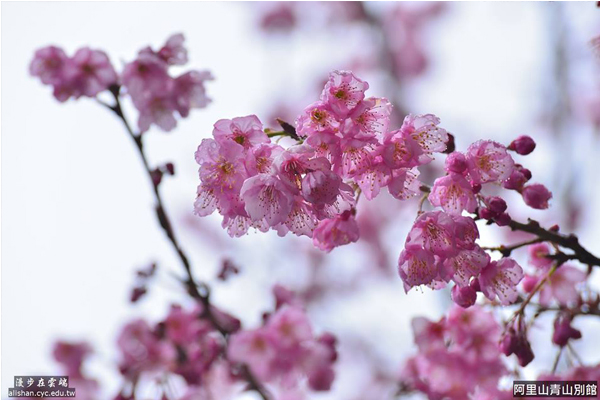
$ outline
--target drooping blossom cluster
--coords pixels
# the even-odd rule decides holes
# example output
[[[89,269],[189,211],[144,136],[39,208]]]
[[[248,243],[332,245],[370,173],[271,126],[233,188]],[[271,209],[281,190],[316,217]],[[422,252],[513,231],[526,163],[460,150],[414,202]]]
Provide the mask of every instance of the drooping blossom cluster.
[[[408,359],[401,373],[401,381],[409,390],[421,392],[427,395],[429,399],[448,399],[452,400],[513,398],[498,388],[498,380],[508,372],[502,360],[498,345],[501,329],[491,312],[485,311],[477,305],[466,310],[455,305],[446,317],[434,322],[422,317],[415,318],[412,323],[414,340],[419,350],[418,354]]]
[[[463,307],[468,307],[475,303],[478,290],[491,300],[498,298],[501,304],[508,305],[517,299],[517,286],[524,276],[523,270],[512,258],[506,257],[496,261],[491,260],[488,254],[476,243],[479,233],[475,220],[483,219],[502,227],[511,223],[505,200],[498,196],[484,196],[482,192],[484,185],[494,184],[520,192],[526,204],[537,209],[547,208],[551,194],[542,184],[524,185],[532,177],[529,171],[514,161],[509,151],[522,155],[530,154],[535,149],[535,143],[529,136],[520,136],[507,147],[490,140],[480,140],[470,145],[465,153],[453,150],[445,160],[446,175],[436,179],[427,198],[432,206],[442,208],[419,215],[409,233],[398,263],[400,275],[407,291],[414,286],[427,285],[433,288],[443,287],[453,280],[452,297],[455,302]],[[464,216],[465,211],[472,216]]]
[[[174,77],[169,74],[169,66],[180,66],[188,63],[187,52],[184,46],[184,36],[176,33],[168,39],[165,45],[156,51],[148,47],[141,50],[135,60],[125,65],[121,74],[117,74],[106,53],[100,50],[94,50],[87,47],[78,49],[72,57],[68,57],[62,48],[51,46],[37,50],[30,66],[30,73],[40,78],[42,83],[53,86],[55,97],[62,103],[70,98],[95,97],[101,92],[107,90],[115,91],[118,96],[120,84],[124,87],[127,95],[131,97],[134,105],[139,112],[138,125],[140,132],[146,132],[153,123],[166,132],[172,130],[177,124],[176,113],[183,118],[187,117],[192,109],[205,107],[210,101],[206,94],[205,81],[212,79],[212,75],[207,71],[192,70]]]
[[[330,75],[319,100],[306,108],[296,121],[296,128],[287,126],[288,132],[274,132],[267,130],[271,135],[286,134],[295,138],[297,143],[287,148],[272,142],[256,115],[218,121],[214,126],[213,139],[204,139],[196,152],[196,160],[200,166],[200,184],[194,209],[197,215],[206,216],[217,210],[223,217],[223,225],[232,237],[242,236],[251,227],[264,231],[274,229],[281,235],[291,233],[311,237],[316,247],[328,251],[338,246],[357,241],[359,234],[355,218],[356,193],[360,191],[370,201],[386,186],[393,197],[403,200],[419,194],[418,166],[430,163],[433,153],[445,151],[448,133],[437,125],[441,122],[433,115],[408,115],[400,129],[388,130],[392,105],[384,98],[365,97],[368,84],[347,71],[334,71]]]

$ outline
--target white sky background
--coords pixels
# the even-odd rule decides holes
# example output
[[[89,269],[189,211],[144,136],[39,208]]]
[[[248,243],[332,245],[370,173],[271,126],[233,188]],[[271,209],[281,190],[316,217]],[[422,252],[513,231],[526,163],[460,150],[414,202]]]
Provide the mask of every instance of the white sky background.
[[[277,280],[291,284],[306,277],[304,271],[294,269],[296,258],[289,253],[296,241],[278,239],[275,234],[251,234],[243,239],[231,240],[219,227],[219,217],[210,218],[200,226],[214,230],[213,241],[196,234],[189,221],[198,178],[193,154],[201,139],[210,136],[215,120],[255,113],[265,119],[277,100],[286,95],[296,97],[315,81],[314,73],[333,67],[344,68],[345,56],[361,42],[354,32],[304,30],[290,38],[270,39],[256,29],[256,4],[226,3],[2,3],[2,180],[3,188],[2,297],[2,396],[16,375],[57,372],[49,354],[55,338],[89,339],[98,351],[90,368],[112,388],[117,384],[108,371],[116,357],[114,341],[122,322],[139,315],[157,318],[167,312],[169,302],[183,299],[165,273],[160,288],[151,288],[149,299],[134,307],[127,303],[135,269],[155,260],[165,269],[178,272],[180,267],[155,220],[150,189],[133,146],[117,119],[89,99],[60,104],[51,97],[51,89],[28,75],[28,66],[35,49],[51,44],[62,46],[70,54],[83,45],[105,50],[119,71],[144,45],[160,46],[171,33],[184,32],[190,57],[189,68],[211,70],[217,79],[207,85],[214,102],[206,109],[195,111],[169,135],[154,129],[148,133],[147,146],[152,163],[172,161],[176,163],[176,178],[166,178],[161,187],[178,232],[200,278],[211,280],[222,256],[231,256],[242,268],[242,275],[225,284],[215,285],[214,302],[241,316],[248,327],[258,323],[261,312],[271,306],[270,287]],[[410,89],[407,106],[411,112],[438,114],[444,127],[456,135],[459,149],[478,138],[492,138],[506,143],[521,133],[542,134],[536,123],[548,81],[548,42],[547,9],[557,5],[546,3],[448,3],[448,9],[426,34],[432,67],[426,76]],[[318,329],[351,329],[366,337],[395,366],[412,350],[409,320],[416,313],[436,317],[442,312],[440,293],[404,293],[399,278],[360,291],[350,299],[328,302],[328,309],[311,310]],[[535,154],[523,161],[531,168],[535,179],[553,189],[555,167],[567,152],[590,172],[579,175],[581,194],[589,203],[581,236],[584,244],[600,252],[597,176],[599,141],[583,128],[557,154],[550,140],[540,140]],[[600,12],[589,2],[568,5],[568,22],[582,32],[582,41],[600,33]],[[343,275],[365,263],[356,247],[334,251],[328,258],[332,274]],[[399,254],[408,226],[400,226],[395,240]],[[600,351],[596,347],[585,355],[597,361]],[[369,94],[379,95],[376,82]],[[382,10],[389,5],[378,4],[372,7]]]

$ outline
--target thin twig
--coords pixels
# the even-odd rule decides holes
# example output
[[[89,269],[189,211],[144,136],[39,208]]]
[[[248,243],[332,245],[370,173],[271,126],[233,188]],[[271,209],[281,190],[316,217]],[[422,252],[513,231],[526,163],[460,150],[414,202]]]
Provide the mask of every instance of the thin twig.
[[[497,247],[482,247],[483,250],[493,251],[497,251],[501,253],[503,257],[509,257],[513,251],[519,248],[530,245],[538,243],[545,241],[541,238],[537,238],[532,240],[515,244],[510,246],[506,246],[502,245]]]

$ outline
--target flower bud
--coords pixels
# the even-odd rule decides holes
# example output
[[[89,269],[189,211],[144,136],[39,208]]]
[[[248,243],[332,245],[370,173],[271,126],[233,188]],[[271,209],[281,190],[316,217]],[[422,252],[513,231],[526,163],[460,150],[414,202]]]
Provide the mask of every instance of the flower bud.
[[[581,332],[571,326],[571,320],[570,316],[564,314],[560,314],[557,318],[554,323],[554,330],[552,338],[552,342],[559,346],[563,347],[567,345],[569,339],[580,339],[582,336]]]
[[[552,194],[544,185],[540,184],[532,184],[523,188],[522,193],[523,198],[526,204],[535,209],[547,209],[549,206],[548,201],[552,198]]]
[[[535,357],[530,344],[522,330],[518,332],[511,328],[503,337],[499,345],[500,351],[507,356],[514,354],[516,355],[520,366],[524,367],[530,363]]]
[[[517,138],[511,142],[508,148],[510,150],[512,150],[521,155],[527,155],[531,153],[535,149],[536,145],[535,141],[531,137],[523,135]]]
[[[463,153],[457,152],[453,152],[448,155],[445,161],[445,168],[448,172],[452,172],[460,174],[464,173],[467,168],[467,162],[466,158]]]
[[[451,289],[451,296],[453,301],[458,305],[463,308],[467,308],[475,304],[477,297],[476,291],[472,287],[468,286],[462,288],[456,285]]]
[[[491,197],[486,198],[486,203],[488,207],[493,213],[497,215],[501,214],[505,212],[507,208],[507,204],[506,203],[502,198],[495,196]]]
[[[480,208],[478,211],[478,213],[479,217],[483,219],[490,220],[494,218],[495,214],[488,208]]]

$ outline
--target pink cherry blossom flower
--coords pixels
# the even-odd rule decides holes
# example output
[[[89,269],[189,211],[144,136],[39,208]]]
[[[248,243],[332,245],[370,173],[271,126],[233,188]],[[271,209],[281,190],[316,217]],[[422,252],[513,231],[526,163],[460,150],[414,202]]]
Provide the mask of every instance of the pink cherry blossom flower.
[[[502,186],[507,189],[519,191],[520,192],[525,184],[532,176],[530,171],[518,164],[517,163],[509,176],[506,180],[502,182]]]
[[[194,212],[200,216],[206,216],[218,209],[220,213],[224,215],[223,225],[228,228],[230,235],[236,237],[245,234],[250,226],[254,226],[263,230],[262,221],[251,221],[245,210],[245,206],[240,197],[240,191],[243,183],[247,176],[243,161],[242,148],[233,142],[228,142],[221,146],[214,139],[204,139],[196,152],[196,160],[200,166],[200,178],[202,182],[198,188],[198,194],[194,206]]]
[[[422,285],[430,285],[439,275],[439,269],[433,254],[429,251],[417,246],[411,246],[405,248],[400,255],[398,263],[398,268],[401,279],[403,280],[405,292],[408,292],[412,287]]]
[[[441,211],[433,211],[424,213],[417,218],[410,231],[406,240],[406,247],[419,246],[434,254],[444,258],[456,254],[457,250],[454,243],[454,220],[447,214]]]
[[[455,347],[459,348],[465,352],[465,356],[475,362],[491,361],[498,360],[499,356],[498,342],[500,339],[501,330],[499,325],[492,314],[488,312],[484,312],[480,307],[475,306],[467,308],[459,307],[455,306],[451,308],[447,318],[447,324],[448,338],[453,342]]]
[[[294,198],[293,195],[286,185],[276,176],[271,174],[259,174],[248,179],[243,183],[240,194],[245,203],[245,208],[252,220],[257,221],[264,219],[271,227],[286,221],[292,208]]]
[[[39,77],[43,84],[52,85],[61,85],[65,79],[64,73],[64,69],[69,60],[64,51],[60,48],[53,46],[49,46],[40,49],[35,52],[34,57],[30,64],[29,69],[31,75]]]
[[[232,361],[246,364],[263,384],[277,380],[281,386],[289,389],[297,388],[303,377],[308,378],[308,386],[314,390],[329,390],[334,377],[332,366],[337,357],[335,346],[335,338],[329,334],[325,334],[319,337],[313,337],[312,327],[305,312],[300,307],[286,303],[279,307],[276,312],[268,317],[264,326],[252,331],[243,331],[233,334],[230,340],[228,348],[228,358]]]
[[[128,93],[132,98],[134,102],[143,97],[148,97],[147,92],[165,94],[168,90],[172,79],[169,75],[167,70],[168,66],[163,60],[153,54],[145,53],[140,53],[136,60],[125,65],[122,75],[121,80]]]
[[[445,273],[460,287],[464,287],[468,286],[472,277],[478,276],[482,269],[486,267],[490,261],[489,255],[478,246],[473,250],[461,250],[456,256],[448,258],[443,262]]]
[[[336,200],[340,193],[341,178],[333,172],[328,170],[316,170],[306,174],[302,180],[302,194],[305,200],[316,205],[323,204],[331,204]]]
[[[142,371],[148,371],[168,369],[175,360],[176,354],[174,347],[164,341],[160,341],[145,320],[139,319],[131,322],[124,326],[118,338],[117,343],[121,353],[122,360],[120,366],[122,373],[126,375],[138,373]]]
[[[306,314],[300,307],[288,305],[284,305],[274,314],[269,318],[267,326],[268,330],[280,347],[291,347],[301,342],[312,339],[312,328],[309,320]]]
[[[482,292],[492,301],[497,295],[502,305],[508,305],[514,302],[518,296],[516,287],[523,277],[523,270],[513,259],[505,257],[498,261],[492,261],[483,269],[479,278],[479,282]]]
[[[404,137],[409,137],[419,144],[424,153],[428,156],[430,161],[432,152],[442,152],[446,150],[446,144],[449,139],[448,134],[445,129],[439,127],[440,119],[433,114],[417,115],[409,114],[404,120],[401,130]]]
[[[150,92],[146,92],[137,98],[136,103],[136,107],[139,111],[138,126],[141,132],[147,132],[153,123],[166,132],[170,131],[176,127],[177,121],[173,113],[176,109],[177,105],[173,98],[168,92],[164,94],[159,94]]]
[[[404,136],[402,129],[385,133],[382,145],[378,150],[387,166],[391,168],[411,168],[428,163],[431,159],[424,151],[418,142],[409,137]]]
[[[529,260],[530,264],[543,270],[546,270],[552,265],[553,261],[551,258],[545,257],[551,254],[550,250],[550,246],[546,243],[537,243],[528,247],[529,256]]]
[[[359,234],[358,225],[351,210],[347,210],[338,215],[333,218],[320,221],[313,233],[313,244],[322,251],[330,252],[333,248],[355,242],[359,239]]]
[[[446,213],[457,215],[461,215],[463,210],[473,213],[477,206],[477,202],[471,186],[467,180],[461,174],[451,173],[448,175],[436,179],[428,197],[430,203],[434,206],[440,206]]]
[[[361,80],[352,73],[347,71],[334,71],[329,75],[329,79],[325,86],[321,95],[321,100],[329,105],[336,114],[341,117],[346,117],[352,111],[353,111],[360,101],[364,99],[364,93],[369,87],[368,83]]]
[[[111,85],[117,83],[117,75],[107,55],[102,51],[92,49],[86,47],[78,49],[71,60],[65,67],[65,73],[70,82],[75,99],[81,96],[93,97],[100,92],[106,89]]]
[[[183,65],[187,63],[188,59],[187,51],[184,44],[185,39],[183,34],[179,33],[180,34],[174,34],[169,37],[165,45],[158,51],[158,55],[169,65]]]
[[[454,240],[457,249],[462,249],[471,250],[476,247],[475,242],[479,237],[479,232],[476,224],[473,218],[464,216],[450,215],[454,223],[452,227],[453,230]]]
[[[419,347],[419,353],[408,360],[401,374],[401,381],[410,389],[422,392],[432,399],[446,399],[459,400],[470,399],[475,393],[496,391],[499,379],[507,372],[501,361],[497,343],[499,338],[500,328],[492,314],[476,306],[465,309],[454,306],[447,317],[435,323],[422,319],[413,322],[413,328],[415,341]]]
[[[255,221],[250,218],[244,208],[244,203],[239,198],[239,194],[230,198],[229,196],[221,197],[221,201],[220,206],[225,200],[231,204],[227,210],[221,209],[223,217],[222,227],[226,230],[230,237],[240,237],[246,234],[250,228],[254,228],[262,232],[267,232],[270,227],[268,223],[264,219]]]
[[[279,234],[283,236],[289,231],[298,236],[302,236],[303,235],[312,238],[313,233],[319,222],[316,212],[312,204],[306,202],[302,196],[295,196],[291,210],[285,222],[277,228]]]
[[[264,173],[275,172],[273,164],[275,158],[277,158],[284,150],[281,146],[270,143],[261,143],[255,146],[254,146],[248,150],[245,160],[245,166],[249,176],[253,176],[260,173]]]
[[[349,117],[354,125],[358,130],[358,137],[375,137],[382,138],[384,133],[387,132],[390,120],[390,115],[392,110],[392,106],[386,98],[377,98],[371,97],[360,102],[352,112]]]
[[[521,192],[524,200],[526,204],[535,209],[547,209],[549,206],[548,201],[552,198],[552,194],[544,185],[540,184],[531,184],[524,187]]]
[[[332,133],[326,132],[314,132],[306,139],[305,143],[310,146],[315,150],[315,155],[319,157],[323,157],[329,160],[332,165],[341,165],[341,149],[340,145],[341,141],[340,137]]]
[[[210,103],[211,99],[206,95],[205,82],[214,79],[211,73],[207,71],[189,71],[174,79],[172,87],[172,94],[177,110],[182,117],[187,117],[191,109],[204,108]]]
[[[438,322],[431,321],[424,317],[416,317],[412,319],[411,324],[415,343],[418,347],[420,351],[424,352],[438,348],[446,348],[445,338],[446,340],[446,321],[444,317]]]
[[[261,329],[247,331],[241,331],[231,336],[228,347],[228,358],[232,361],[247,364],[253,373],[260,379],[266,381],[270,379],[272,374],[271,367],[271,361],[276,355],[276,348],[274,344],[274,339],[269,331]]]
[[[221,144],[227,140],[231,141],[245,149],[248,149],[253,146],[263,143],[271,142],[265,133],[264,133],[262,124],[256,115],[248,115],[250,116],[233,118],[232,120],[224,119],[217,121],[214,125],[213,135],[216,141]]]
[[[496,142],[488,140],[480,140],[470,145],[466,154],[468,165],[468,172],[473,183],[501,182],[507,179],[510,175],[514,168],[514,162],[511,156],[507,152],[504,146]]]
[[[380,193],[381,189],[389,184],[392,174],[392,170],[383,163],[380,157],[374,159],[369,168],[361,174],[354,177],[354,181],[358,184],[364,195],[368,200],[372,200]],[[404,182],[398,181],[400,193],[404,193]],[[411,182],[407,182],[409,187],[414,187]],[[415,177],[413,180],[418,182]],[[418,175],[418,171],[415,168],[415,170]]]
[[[445,161],[445,168],[447,172],[453,172],[458,174],[462,174],[466,172],[468,164],[467,165],[467,160],[464,154],[456,151],[454,151],[448,155]]]
[[[297,134],[304,137],[308,136],[309,137],[313,134],[319,132],[334,133],[339,130],[340,124],[333,112],[330,108],[328,104],[319,101],[307,107],[296,121]]]
[[[470,286],[462,287],[455,285],[451,291],[451,297],[455,304],[461,307],[466,308],[470,307],[475,304],[477,298],[477,294],[475,290]]]
[[[201,321],[198,317],[199,312],[190,312],[183,310],[181,306],[173,306],[164,322],[165,323],[166,337],[174,343],[183,345],[194,341],[203,328],[203,325]]]
[[[410,169],[406,168],[392,170],[392,175],[388,185],[388,190],[391,195],[397,199],[404,200],[417,196],[420,192],[421,183],[418,179],[419,171],[415,168]]]
[[[580,296],[576,286],[585,281],[587,277],[585,273],[579,269],[570,265],[562,265],[550,276],[549,276],[539,292],[539,303],[547,307],[554,298],[561,306],[567,306],[577,302]]]
[[[369,169],[373,163],[373,156],[369,149],[369,145],[373,143],[374,139],[368,138],[359,138],[355,132],[341,139],[340,144],[341,155],[340,166],[342,168],[337,168],[334,170],[344,177],[350,178],[363,173]]]
[[[242,148],[235,143],[230,141],[220,144],[216,141],[212,139],[203,139],[195,154],[196,161],[200,166],[200,177],[203,183],[217,187],[221,190],[238,191],[246,178],[246,174],[243,163],[243,153]]]
[[[326,158],[320,157],[314,158],[315,152],[313,148],[307,145],[302,144],[290,147],[281,153],[275,158],[274,163],[279,177],[294,194],[299,193],[302,188],[302,175],[312,170],[324,169],[328,170],[331,167],[329,162]]]

